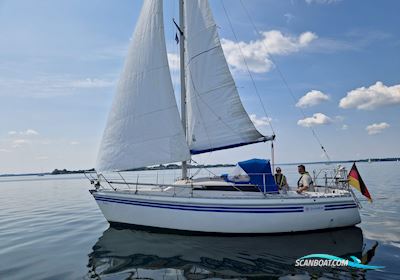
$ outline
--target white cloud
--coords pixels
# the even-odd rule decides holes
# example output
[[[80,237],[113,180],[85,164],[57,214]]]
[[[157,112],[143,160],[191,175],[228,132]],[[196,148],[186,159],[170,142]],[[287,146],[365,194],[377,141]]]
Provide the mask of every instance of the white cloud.
[[[110,88],[115,84],[115,80],[91,78],[78,79],[69,77],[50,76],[36,77],[28,80],[20,79],[10,79],[0,78],[0,95],[4,95],[11,94],[26,97],[52,97],[69,95],[78,92],[80,93],[108,88]]]
[[[363,87],[358,88],[347,93],[347,96],[340,100],[339,107],[347,109],[350,108],[355,108],[363,110],[372,110],[381,107],[391,105],[400,105],[400,85],[388,86],[384,85],[383,83],[378,81],[373,85],[367,88]]]
[[[320,104],[321,102],[329,100],[329,96],[326,94],[320,91],[314,90],[312,90],[305,95],[300,98],[296,105],[297,107],[301,107],[302,108],[314,106]]]
[[[343,124],[341,128],[343,130],[347,130],[349,126],[347,124]]]
[[[261,127],[262,126],[266,126],[270,124],[272,120],[271,118],[263,117],[257,117],[256,114],[250,114],[250,118],[252,122],[253,122],[255,126]]]
[[[40,134],[36,131],[32,129],[28,129],[23,133],[26,135],[38,135]]]
[[[168,53],[167,55],[169,64],[171,70],[179,70],[180,68],[180,57],[176,54],[172,53]]]
[[[114,85],[114,82],[109,80],[87,78],[85,79],[72,80],[69,85],[73,88],[84,88],[88,89],[93,88],[103,88],[110,87]]]
[[[343,0],[306,0],[304,1],[308,4],[314,4],[312,3],[319,4],[330,4],[342,1]]]
[[[378,124],[376,123],[372,124],[367,126],[366,129],[369,135],[379,134],[380,133],[384,130],[390,127],[390,125],[389,124],[385,122],[382,122]]]
[[[13,144],[24,144],[29,143],[29,141],[25,139],[15,139],[14,141],[13,139]]]
[[[10,147],[14,148],[18,148],[22,146],[23,145],[30,143],[30,141],[25,139],[16,139],[12,141],[12,146]]]
[[[12,152],[10,150],[2,148],[0,148],[0,153],[7,153]]]
[[[78,145],[81,143],[77,141],[72,141],[71,140],[70,145]]]
[[[305,127],[309,127],[317,125],[324,125],[332,123],[332,119],[322,113],[316,113],[311,117],[309,117],[302,119],[297,122],[298,125]]]
[[[14,131],[10,131],[9,130],[8,135],[14,136],[12,135],[22,135],[26,136],[39,135],[39,132],[35,131],[37,130],[32,129],[28,129],[24,131],[19,131],[19,132],[12,130]]]
[[[237,43],[227,39],[222,39],[221,42],[224,52],[228,62],[233,69],[233,70],[246,71],[247,69],[243,57],[244,56],[250,71],[257,73],[262,73],[267,72],[272,69],[273,64],[269,57],[270,54],[279,55],[287,55],[301,50],[309,46],[317,37],[316,33],[309,32],[305,32],[296,37],[284,35],[279,30],[272,30],[270,31],[261,32],[262,39],[248,42],[248,43],[242,41]]]

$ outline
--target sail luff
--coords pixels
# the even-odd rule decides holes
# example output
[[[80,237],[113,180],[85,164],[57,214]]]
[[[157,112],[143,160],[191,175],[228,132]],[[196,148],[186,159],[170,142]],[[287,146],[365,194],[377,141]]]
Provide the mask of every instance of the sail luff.
[[[96,169],[102,171],[127,170],[152,165],[186,160],[190,158],[190,154],[182,126],[174,94],[168,63],[164,32],[163,17],[163,0],[145,0],[138,20],[128,52],[123,71],[120,78],[99,151]]]
[[[186,55],[186,81],[187,95],[188,133],[187,137],[191,153],[195,154],[241,146],[271,140],[273,136],[269,137],[264,136],[257,130],[247,114],[242,104],[234,81],[231,74],[223,52],[215,23],[207,0],[193,0],[186,2],[185,13],[186,27],[185,31]]]

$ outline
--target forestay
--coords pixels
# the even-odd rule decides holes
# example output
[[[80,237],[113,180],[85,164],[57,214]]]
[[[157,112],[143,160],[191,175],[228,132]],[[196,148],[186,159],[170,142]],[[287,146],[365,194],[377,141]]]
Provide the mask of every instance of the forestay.
[[[168,64],[164,33],[163,18],[163,5],[162,0],[145,0],[133,36],[129,49],[123,72],[118,84],[115,97],[101,144],[96,169],[100,171],[124,170],[151,165],[186,160],[190,159],[190,155],[180,120],[172,85]]]
[[[188,124],[188,142],[192,154],[196,154],[264,141],[271,140],[273,137],[265,137],[259,133],[251,121],[242,104],[223,52],[217,31],[217,27],[214,21],[208,2],[204,0],[185,1],[185,13],[186,73]]]

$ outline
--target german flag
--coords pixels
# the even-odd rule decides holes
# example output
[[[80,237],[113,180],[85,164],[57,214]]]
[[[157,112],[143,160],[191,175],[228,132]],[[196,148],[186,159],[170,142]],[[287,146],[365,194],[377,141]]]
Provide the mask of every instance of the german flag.
[[[367,197],[370,202],[372,202],[372,199],[370,194],[366,186],[361,177],[355,164],[354,162],[353,165],[348,175],[349,184],[355,188],[359,191],[366,197]]]

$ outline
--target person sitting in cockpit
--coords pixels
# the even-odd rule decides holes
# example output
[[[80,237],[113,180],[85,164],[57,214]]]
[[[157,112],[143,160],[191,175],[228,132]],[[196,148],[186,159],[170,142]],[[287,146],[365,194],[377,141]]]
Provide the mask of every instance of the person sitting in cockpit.
[[[288,186],[289,188],[286,177],[281,171],[281,168],[279,167],[276,168],[276,172],[274,175],[275,181],[279,189],[280,192],[281,190],[284,194],[285,193],[288,191]]]

